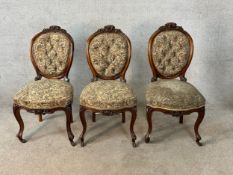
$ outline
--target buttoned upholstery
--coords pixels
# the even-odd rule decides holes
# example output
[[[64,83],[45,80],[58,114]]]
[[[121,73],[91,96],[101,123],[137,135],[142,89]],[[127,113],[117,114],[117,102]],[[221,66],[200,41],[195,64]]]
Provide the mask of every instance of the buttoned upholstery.
[[[128,58],[128,45],[127,40],[125,37],[118,33],[101,33],[94,37],[91,41],[89,47],[90,60],[96,72],[102,76],[109,77],[115,76],[116,75],[122,71]]]
[[[35,63],[40,71],[43,75],[52,76],[56,77],[63,73],[67,66],[68,59],[70,55],[72,50],[71,47],[71,43],[69,39],[65,34],[58,32],[48,32],[38,36],[32,44],[32,56],[34,60]]]
[[[187,65],[189,57],[190,47],[188,38],[182,32],[174,30],[170,30],[172,31],[164,31],[159,33],[154,39],[152,47],[152,56],[154,64],[157,70],[161,75],[166,76],[173,76],[180,72],[183,68]]]

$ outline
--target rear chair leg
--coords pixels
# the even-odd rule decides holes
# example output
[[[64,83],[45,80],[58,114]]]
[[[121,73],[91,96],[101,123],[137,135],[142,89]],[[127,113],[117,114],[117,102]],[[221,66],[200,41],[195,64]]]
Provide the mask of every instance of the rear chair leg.
[[[92,122],[96,122],[96,113],[94,112],[92,112]]]
[[[42,114],[39,114],[38,116],[39,122],[42,122],[43,121]]]
[[[125,123],[125,112],[122,112],[122,123]]]
[[[182,124],[183,124],[183,116],[182,114],[179,118],[179,123]]]

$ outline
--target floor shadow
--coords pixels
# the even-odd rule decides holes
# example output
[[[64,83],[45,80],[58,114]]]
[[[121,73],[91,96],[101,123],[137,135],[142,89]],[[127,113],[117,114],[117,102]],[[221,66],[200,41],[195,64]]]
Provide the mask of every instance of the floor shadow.
[[[181,126],[177,127],[169,126],[166,128],[169,128],[165,131],[167,132],[163,134],[158,136],[158,134],[156,137],[156,133],[160,132],[164,129],[162,129],[152,132],[151,137],[152,135],[152,138],[150,142],[151,144],[155,144],[161,142],[166,138],[171,137],[173,135],[174,135],[183,130],[183,127],[179,127]],[[174,129],[171,129],[172,128]]]
[[[118,122],[111,125],[111,126],[106,128],[102,131],[98,133],[93,136],[92,136],[86,140],[86,143],[90,143],[93,142],[98,138],[99,138],[105,134],[107,133],[105,132],[109,132],[114,129],[118,127],[119,127],[119,125],[123,123],[120,122]]]
[[[89,129],[88,128],[89,133],[91,131],[99,128],[102,127],[108,123],[112,121],[111,120],[115,118],[119,118],[121,121],[121,117],[120,114],[115,114],[111,116],[104,116],[100,114],[97,114],[96,117],[96,122],[92,122],[92,117],[91,115],[86,117],[86,119],[88,119],[87,123],[88,122],[90,122],[94,125]],[[99,120],[105,120],[100,122],[99,121]],[[88,126],[88,123],[87,124]]]
[[[40,123],[38,127],[33,129],[33,130],[29,132],[31,133],[26,134],[25,137],[26,140],[32,140],[39,139],[45,135],[36,136],[38,137],[32,137],[42,130],[47,126],[48,126],[50,122],[56,118],[64,117],[62,116],[64,115],[59,115],[55,114],[57,115],[51,115],[43,116],[43,121],[41,122]],[[65,127],[65,124],[64,125]],[[51,135],[51,132],[50,133]]]

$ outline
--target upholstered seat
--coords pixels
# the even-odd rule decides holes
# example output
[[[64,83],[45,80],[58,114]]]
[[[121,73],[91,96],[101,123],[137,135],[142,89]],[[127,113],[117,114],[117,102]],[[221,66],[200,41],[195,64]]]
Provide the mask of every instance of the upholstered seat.
[[[102,80],[98,81],[92,82],[85,87],[82,92],[80,96],[80,105],[87,107],[88,107],[101,110],[114,110],[133,107],[136,106],[136,97],[133,92],[132,90],[126,83],[114,80]]]
[[[172,80],[159,80],[151,83],[147,85],[146,92],[146,102],[148,106],[155,108],[159,108],[177,111],[183,111],[187,110],[196,109],[205,106],[205,99],[202,95],[194,86],[189,83],[174,79],[170,79]]]
[[[34,81],[30,83],[25,86],[19,91],[16,94],[14,98],[14,103],[20,106],[25,107],[31,109],[51,109],[59,107],[65,107],[70,104],[72,103],[73,89],[71,84],[62,80],[52,80],[44,79],[42,80]]]

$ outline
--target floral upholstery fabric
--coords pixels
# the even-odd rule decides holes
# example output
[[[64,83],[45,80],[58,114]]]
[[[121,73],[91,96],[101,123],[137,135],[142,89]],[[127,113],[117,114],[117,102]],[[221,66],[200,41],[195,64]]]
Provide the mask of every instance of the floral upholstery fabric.
[[[147,85],[146,92],[146,99],[147,105],[152,107],[155,108],[161,108],[170,110],[181,111],[193,109],[197,108],[202,107],[205,105],[205,99],[202,95],[194,86],[189,83],[173,79],[174,80],[159,80],[151,83]]]
[[[190,47],[188,38],[181,32],[177,31],[166,31],[159,33],[155,38],[153,42],[152,51],[152,57],[156,68],[161,75],[166,76],[172,76],[176,74],[182,70],[186,65],[188,61],[189,57],[189,55]]]
[[[82,92],[80,96],[80,105],[84,106],[101,110],[114,110],[121,109],[129,107],[133,107],[136,106],[136,97],[133,92],[131,88],[125,83],[119,81],[113,80],[102,80],[98,81],[92,82],[85,87]]]
[[[110,77],[115,75],[121,72],[122,68],[123,69],[128,58],[128,44],[126,38],[125,39],[122,35],[115,33],[104,33],[98,35],[91,40],[89,47],[89,52],[91,61],[93,66],[97,73],[101,75],[102,76]]]
[[[65,107],[70,104],[72,103],[73,91],[72,85],[69,83],[62,80],[50,80],[44,79],[42,80],[34,81],[28,84],[19,91],[17,93],[14,98],[14,103],[20,106],[22,106],[31,109],[50,109],[58,107]]]
[[[71,45],[70,41],[64,34],[57,32],[50,32],[41,35],[34,40],[32,47],[32,55],[34,59],[36,64],[41,72],[45,75],[53,76],[57,76],[61,74],[65,70],[67,63],[69,55],[70,57],[71,51]]]

